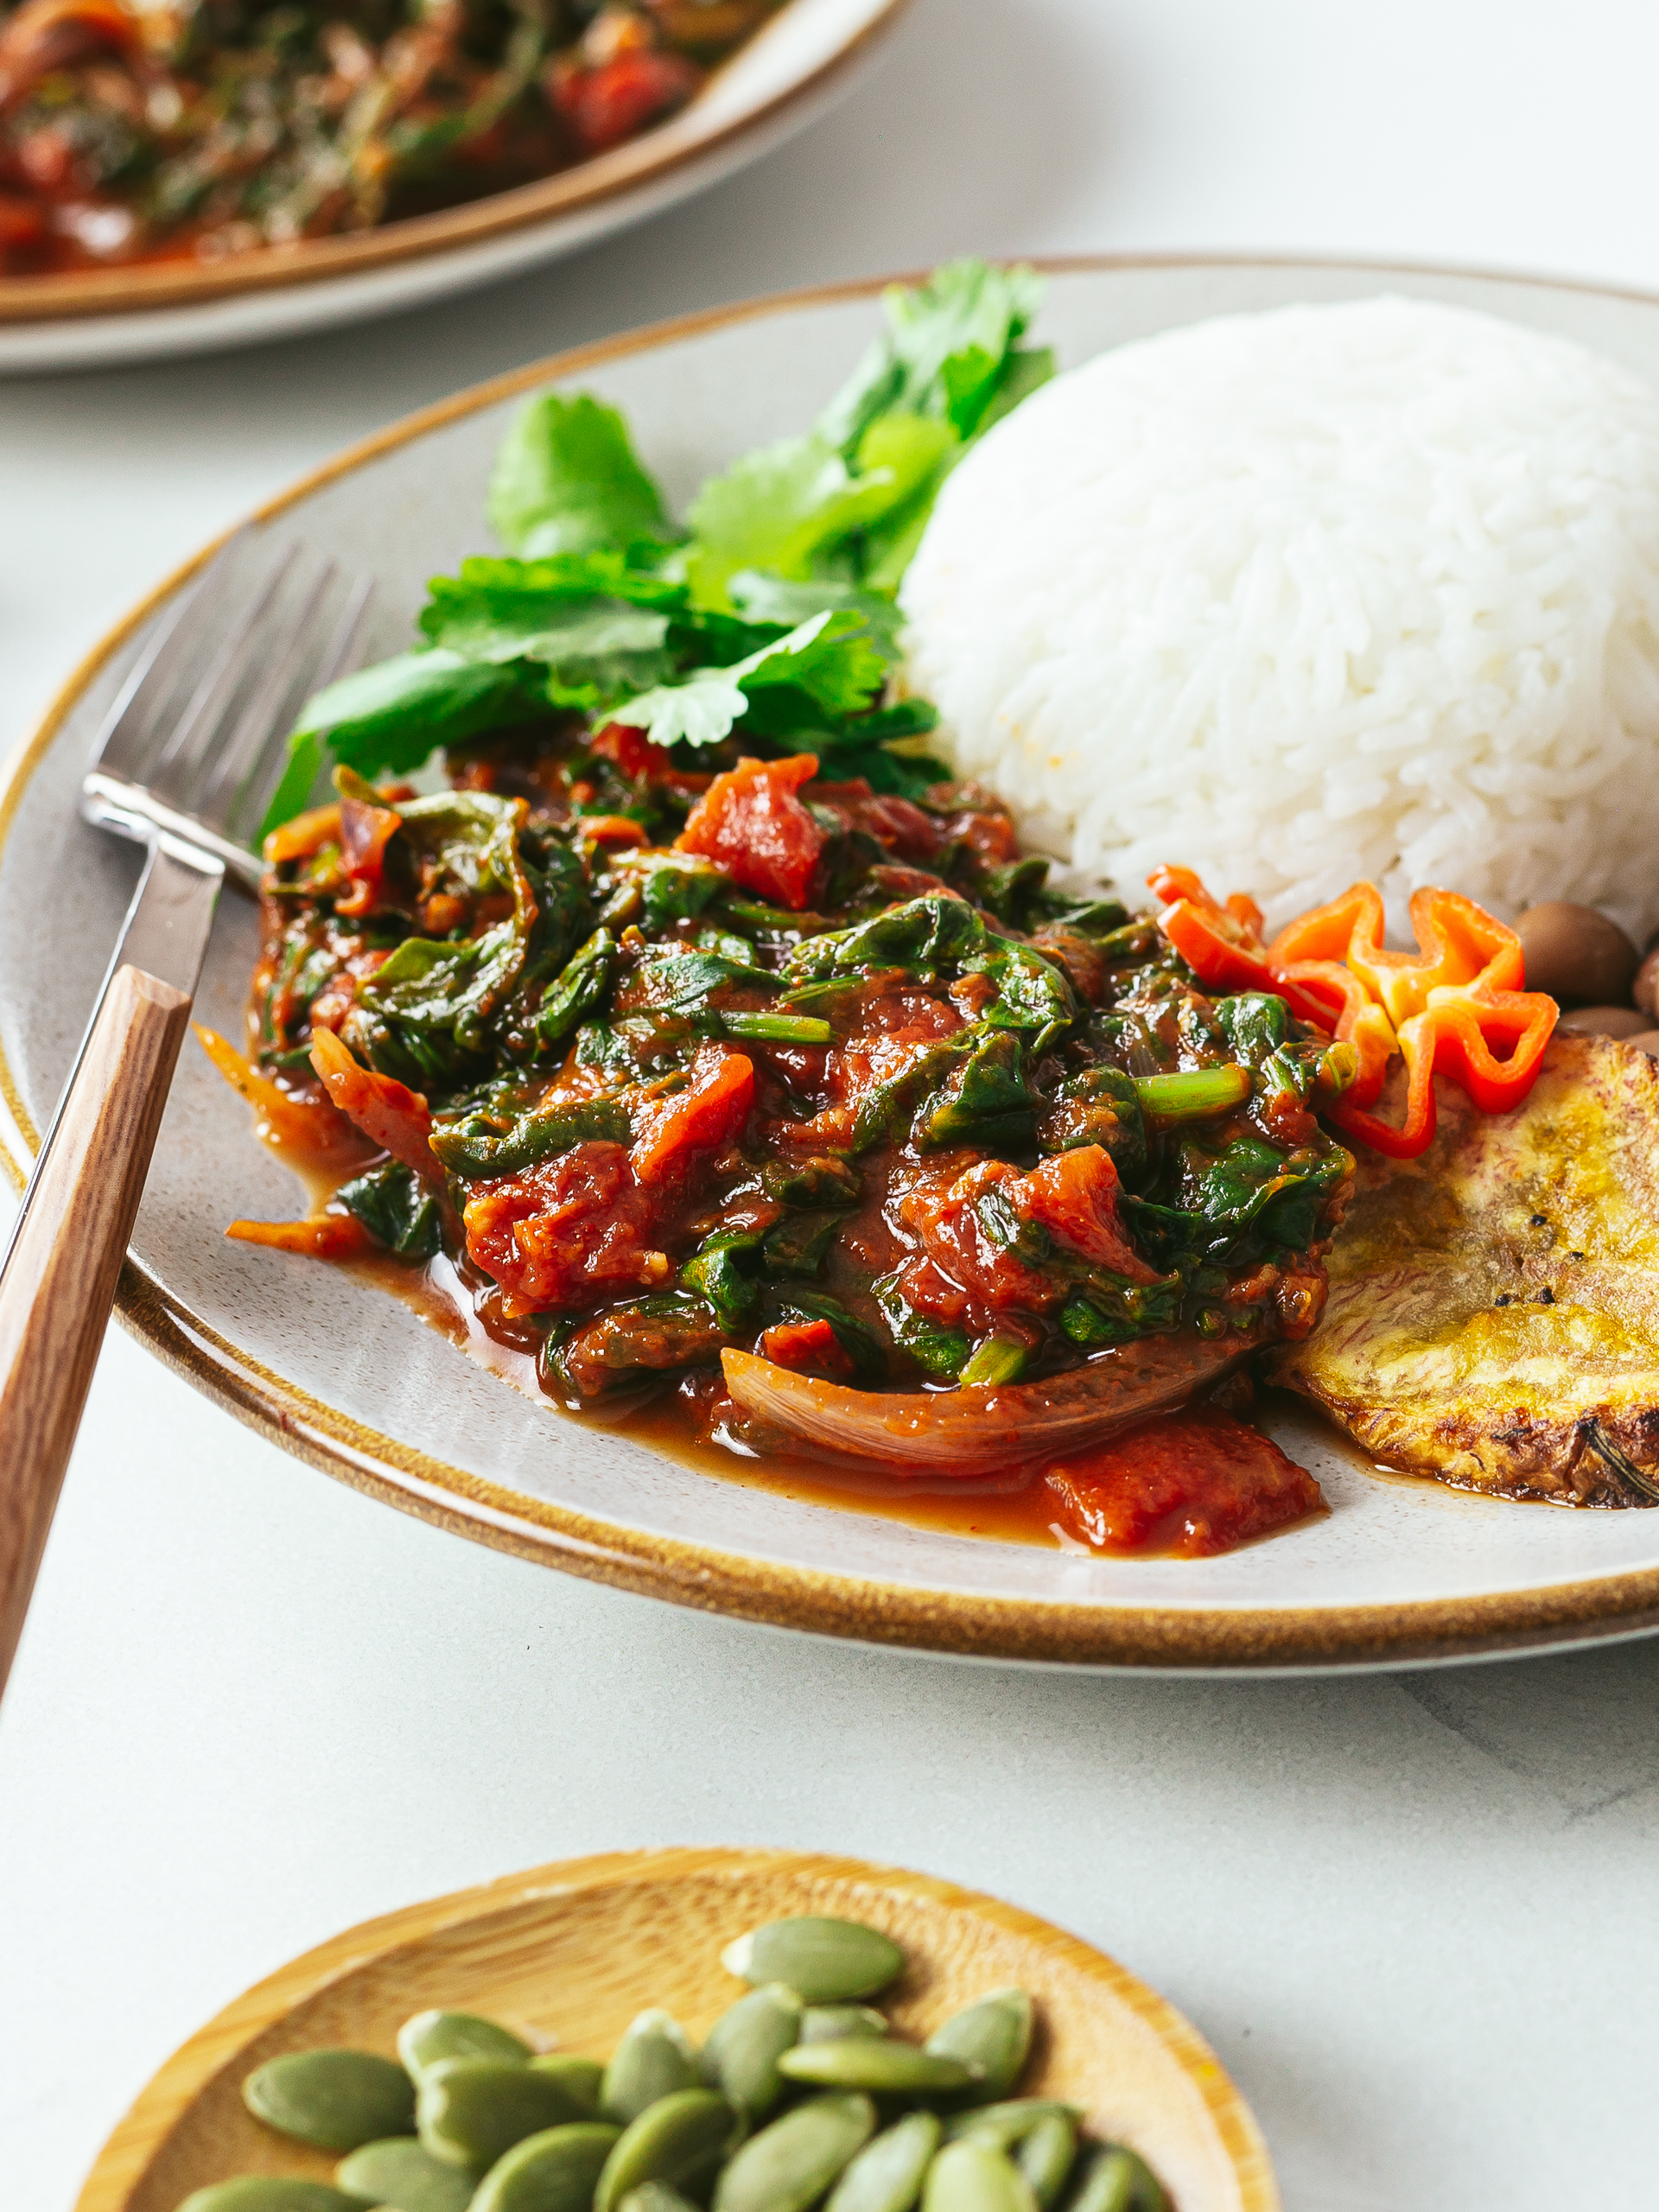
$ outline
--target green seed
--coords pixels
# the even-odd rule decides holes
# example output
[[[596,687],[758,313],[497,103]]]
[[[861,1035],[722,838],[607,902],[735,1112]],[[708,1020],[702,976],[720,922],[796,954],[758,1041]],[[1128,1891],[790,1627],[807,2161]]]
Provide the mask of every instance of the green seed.
[[[556,2080],[587,2115],[597,2117],[605,2068],[600,2062],[574,2054],[555,2053],[531,2058],[530,2070]]]
[[[1022,2139],[1039,2120],[1058,2113],[1078,2123],[1084,2118],[1080,2108],[1055,2100],[1028,2098],[1000,2102],[963,2112],[947,2122],[945,2132],[947,2142],[970,2137],[1000,2148],[1008,2149]]]
[[[662,2097],[699,2085],[700,2073],[696,2055],[683,2030],[664,2010],[653,2009],[640,2012],[627,2028],[603,2075],[600,2107],[607,2116],[626,2126]]]
[[[884,2037],[890,2032],[890,2024],[880,2012],[860,2005],[808,2006],[801,2016],[800,2044],[844,2039],[852,2037]]]
[[[904,1957],[898,1946],[879,1930],[857,1923],[828,1917],[804,1916],[773,1922],[737,1939],[721,1954],[727,1970],[757,1985],[779,1980],[796,1990],[809,2005],[855,2000],[875,1993],[893,1981],[903,1969]]]
[[[938,2095],[964,2088],[976,2078],[967,2065],[960,2059],[929,2053],[902,2040],[854,2037],[785,2051],[777,2064],[784,2078],[830,2088],[861,2089],[876,2094]]]
[[[925,2048],[931,2052],[954,2056],[984,2069],[977,2093],[985,2101],[1004,2097],[1018,2079],[1030,2051],[1034,2012],[1030,1996],[1017,1987],[998,1990],[949,2018],[927,2040]]]
[[[876,2130],[876,2111],[870,2099],[861,2094],[832,2094],[814,2098],[795,2107],[747,2141],[727,2164],[715,2189],[712,2212],[804,2212],[832,2184]]]
[[[777,2061],[798,2042],[804,2017],[800,1996],[782,1984],[771,1984],[752,1991],[728,2008],[709,2032],[702,2053],[703,2074],[753,2120],[765,2117],[783,2091]]]
[[[193,2192],[177,2209],[177,2212],[361,2212],[357,2200],[322,2183],[275,2177],[247,2176],[207,2186]]]
[[[699,2212],[691,2200],[668,2184],[661,2182],[649,2182],[629,2192],[619,2203],[616,2212]]]
[[[471,2200],[472,2212],[588,2212],[595,2183],[618,2139],[619,2130],[603,2122],[585,2121],[547,2128],[516,2144],[493,2164]]]
[[[1065,2212],[1170,2212],[1170,2201],[1160,2183],[1143,2160],[1125,2146],[1111,2145],[1096,2151],[1084,2167],[1081,2179],[1069,2198]]]
[[[350,2153],[335,2169],[335,2185],[359,2205],[386,2208],[388,2212],[467,2212],[474,2186],[471,2176],[433,2158],[414,2138],[402,2137],[370,2143]]]
[[[591,2120],[592,2115],[576,2102],[562,2082],[528,2066],[482,2060],[455,2059],[439,2063],[426,2072],[420,2083],[416,2117],[421,2143],[435,2159],[482,2175],[517,2143],[543,2131]]]
[[[1077,2130],[1069,2115],[1056,2113],[1040,2118],[1019,2143],[1015,2161],[1032,2187],[1041,2212],[1049,2212],[1059,2197],[1071,2170],[1077,2152]]]
[[[367,2142],[409,2133],[413,2126],[415,2091],[404,2069],[391,2059],[353,2050],[331,2049],[290,2054],[269,2061],[249,2075],[243,2084],[243,2101],[254,2117],[280,2133],[327,2150],[345,2153]]]
[[[942,2128],[937,2116],[923,2111],[909,2114],[874,2139],[849,2164],[830,2196],[824,2212],[910,2212],[918,2199],[929,2164],[939,2145]]]
[[[739,2113],[722,2094],[706,2088],[674,2092],[652,2104],[628,2126],[612,2150],[593,2194],[594,2212],[612,2212],[623,2196],[651,2181],[678,2186],[719,2163],[740,2128]]]
[[[489,2019],[463,2012],[428,2010],[416,2015],[404,2024],[397,2035],[397,2054],[409,2074],[416,2082],[429,2067],[453,2058],[484,2059],[504,2063],[523,2063],[532,2056],[531,2047],[516,2035]]]
[[[1004,2152],[982,2139],[949,2143],[933,2161],[926,2176],[921,2212],[1037,2212],[1037,2203],[1030,2183]]]

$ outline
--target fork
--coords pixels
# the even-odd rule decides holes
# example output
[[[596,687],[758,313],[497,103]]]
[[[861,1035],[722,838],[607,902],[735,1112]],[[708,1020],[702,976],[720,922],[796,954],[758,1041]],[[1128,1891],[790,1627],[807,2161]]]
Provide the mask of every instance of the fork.
[[[145,847],[148,855],[71,1075],[29,1179],[0,1271],[0,1690],[3,1690],[101,1344],[207,950],[217,898],[225,877],[258,888],[257,830],[281,768],[289,703],[351,671],[361,661],[373,584],[366,576],[350,580],[293,541],[276,547],[247,530],[236,535],[157,626],[105,718],[81,790],[81,816]]]

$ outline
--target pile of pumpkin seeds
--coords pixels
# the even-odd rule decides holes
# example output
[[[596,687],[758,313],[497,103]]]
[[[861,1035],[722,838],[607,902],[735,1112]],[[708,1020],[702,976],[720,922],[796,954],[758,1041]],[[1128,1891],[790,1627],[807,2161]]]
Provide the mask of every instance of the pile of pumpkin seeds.
[[[509,2029],[474,2014],[429,2010],[407,2021],[397,2037],[398,2061],[344,2048],[289,2054],[262,2064],[243,2084],[249,2112],[279,2134],[340,2156],[333,2183],[251,2175],[195,2190],[177,2212],[1171,2212],[1164,2189],[1135,2152],[1080,2139],[1078,2108],[1058,2101],[1013,2095],[1032,2045],[1033,2000],[1019,1988],[996,1990],[945,2022],[920,2046],[901,2039],[868,2003],[901,1974],[903,1953],[880,1930],[837,1918],[799,1917],[772,1922],[730,1944],[721,1962],[752,1986],[715,2024],[700,2053],[667,2012],[649,2009],[633,2020],[607,2064],[573,2055],[538,2055]]]

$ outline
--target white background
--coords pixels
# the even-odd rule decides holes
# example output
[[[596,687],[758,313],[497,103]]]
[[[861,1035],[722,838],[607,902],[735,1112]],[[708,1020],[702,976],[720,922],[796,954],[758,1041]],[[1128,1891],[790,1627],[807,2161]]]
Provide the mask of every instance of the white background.
[[[105,1351],[0,1726],[0,2121],[5,2212],[66,2212],[105,2130],[174,2044],[246,1983],[346,1923],[565,1853],[671,1840],[778,1842],[889,1858],[999,1891],[1096,1940],[1166,1992],[1211,2038],[1263,2120],[1293,2212],[1616,2212],[1656,2202],[1659,1646],[1413,1675],[1243,1684],[1047,1678],[809,1643],[611,1594],[462,1544],[341,1490],[235,1426],[114,1332]],[[1572,273],[1659,289],[1659,16],[1636,4],[1456,0],[922,0],[849,101],[803,139],[690,207],[572,262],[444,307],[337,335],[190,364],[0,385],[0,744],[22,734],[72,663],[153,579],[251,504],[351,439],[458,386],[567,344],[742,294],[981,251],[1208,247],[1325,249]]]

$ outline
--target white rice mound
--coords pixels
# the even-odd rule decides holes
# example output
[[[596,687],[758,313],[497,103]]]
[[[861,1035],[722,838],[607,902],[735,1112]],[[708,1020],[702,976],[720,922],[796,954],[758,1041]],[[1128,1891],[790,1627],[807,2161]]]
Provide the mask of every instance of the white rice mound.
[[[1382,885],[1396,931],[1411,888],[1433,882],[1465,892],[1506,918],[1543,897],[1572,897],[1604,908],[1640,938],[1659,920],[1659,392],[1630,370],[1569,343],[1474,313],[1390,296],[1210,321],[1118,349],[1052,381],[997,427],[949,479],[904,584],[908,686],[940,707],[938,751],[1010,802],[1029,841],[1139,899],[1147,872],[1164,861],[1198,868],[1215,893],[1249,889],[1275,925],[1364,876]]]

